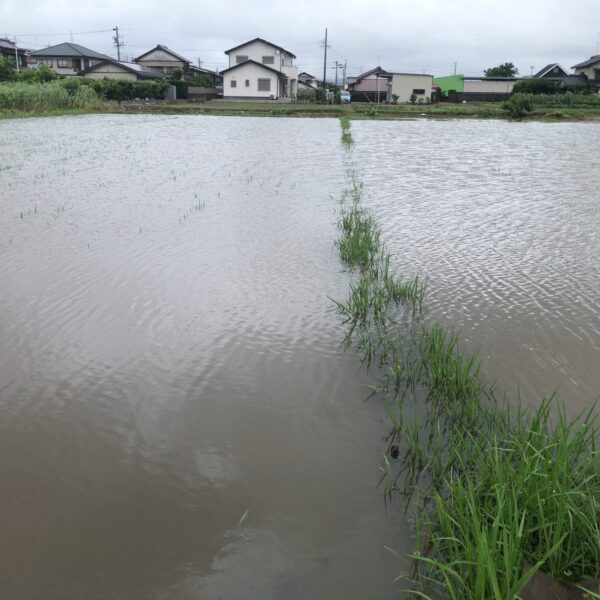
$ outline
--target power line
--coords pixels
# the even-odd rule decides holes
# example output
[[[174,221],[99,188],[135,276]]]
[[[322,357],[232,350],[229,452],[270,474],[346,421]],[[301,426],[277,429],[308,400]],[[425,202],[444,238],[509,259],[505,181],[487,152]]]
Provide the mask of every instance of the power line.
[[[80,35],[96,34],[101,33],[106,33],[111,31],[111,28],[106,30],[101,30],[82,32],[53,33],[48,33],[26,34],[10,34],[10,37],[48,37]],[[9,35],[8,33],[4,35]]]

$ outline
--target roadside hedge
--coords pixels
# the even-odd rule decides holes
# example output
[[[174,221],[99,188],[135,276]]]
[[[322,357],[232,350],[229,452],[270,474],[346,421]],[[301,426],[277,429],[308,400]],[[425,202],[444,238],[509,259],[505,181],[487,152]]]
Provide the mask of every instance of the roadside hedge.
[[[80,80],[82,85],[90,86],[100,97],[106,100],[119,101],[148,98],[149,99],[164,99],[170,82],[162,80],[158,81],[139,81],[117,80],[93,80],[82,78]]]

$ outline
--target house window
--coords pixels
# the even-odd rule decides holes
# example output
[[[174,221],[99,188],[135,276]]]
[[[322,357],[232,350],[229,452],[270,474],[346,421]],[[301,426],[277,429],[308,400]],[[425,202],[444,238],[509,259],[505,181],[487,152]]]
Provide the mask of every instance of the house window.
[[[248,60],[248,56],[246,55],[236,55],[236,64],[239,64],[247,61]]]
[[[45,65],[52,66],[53,62],[52,59],[47,58],[43,58],[38,61],[43,65]]]
[[[72,67],[72,64],[71,60],[65,59],[57,59],[57,67],[60,68],[67,68]]]
[[[231,80],[230,85],[230,87],[235,88],[237,87],[237,84],[236,80]]]
[[[263,56],[262,59],[262,63],[267,65],[271,65],[274,64],[274,57],[272,56]]]
[[[423,89],[413,89],[413,91],[412,93],[416,95],[425,95],[425,90]]]
[[[245,82],[245,86],[248,87],[250,86],[250,80],[246,79]]]
[[[271,80],[269,79],[263,79],[259,78],[258,81],[258,91],[271,91]]]

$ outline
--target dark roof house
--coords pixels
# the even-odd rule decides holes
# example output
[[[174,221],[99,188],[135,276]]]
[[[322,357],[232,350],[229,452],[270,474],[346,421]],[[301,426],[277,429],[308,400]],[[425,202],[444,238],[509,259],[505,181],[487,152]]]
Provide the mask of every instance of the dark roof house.
[[[92,79],[104,79],[135,80],[164,79],[166,75],[154,71],[136,63],[124,62],[110,59],[91,66],[79,72],[77,75]]]
[[[388,88],[394,75],[378,66],[355,77],[350,77],[346,78],[347,88],[353,95],[353,101],[387,101]]]
[[[172,74],[175,69],[181,69],[185,74],[190,67],[191,61],[180,55],[166,46],[159,44],[156,47],[146,52],[134,59],[135,63],[141,64],[149,69],[168,75]]]
[[[568,74],[565,69],[561,67],[558,63],[552,63],[547,65],[531,77],[536,78],[559,78],[567,76]]]
[[[585,76],[593,89],[600,92],[600,55],[594,55],[587,60],[577,64],[572,67],[575,71],[575,75]]]
[[[112,59],[108,56],[74,43],[62,43],[57,45],[34,51],[31,54],[33,61],[50,66],[53,70],[59,74],[69,76],[77,75],[81,70],[86,69],[100,62]]]
[[[596,65],[600,65],[600,55],[594,55],[587,60],[573,66],[572,68],[575,69],[590,67]]]
[[[18,64],[19,68],[26,68],[30,54],[30,53],[27,49],[17,47],[15,51],[15,42],[5,38],[0,38],[0,56],[8,58],[15,63],[18,55]]]

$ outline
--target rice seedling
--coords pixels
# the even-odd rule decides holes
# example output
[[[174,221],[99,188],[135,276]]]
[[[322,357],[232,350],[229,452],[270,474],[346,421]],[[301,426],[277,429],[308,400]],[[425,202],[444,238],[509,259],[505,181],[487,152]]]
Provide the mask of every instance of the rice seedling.
[[[344,145],[348,147],[353,143],[353,139],[350,130],[350,120],[347,115],[343,115],[339,117],[342,130],[342,141]]]

